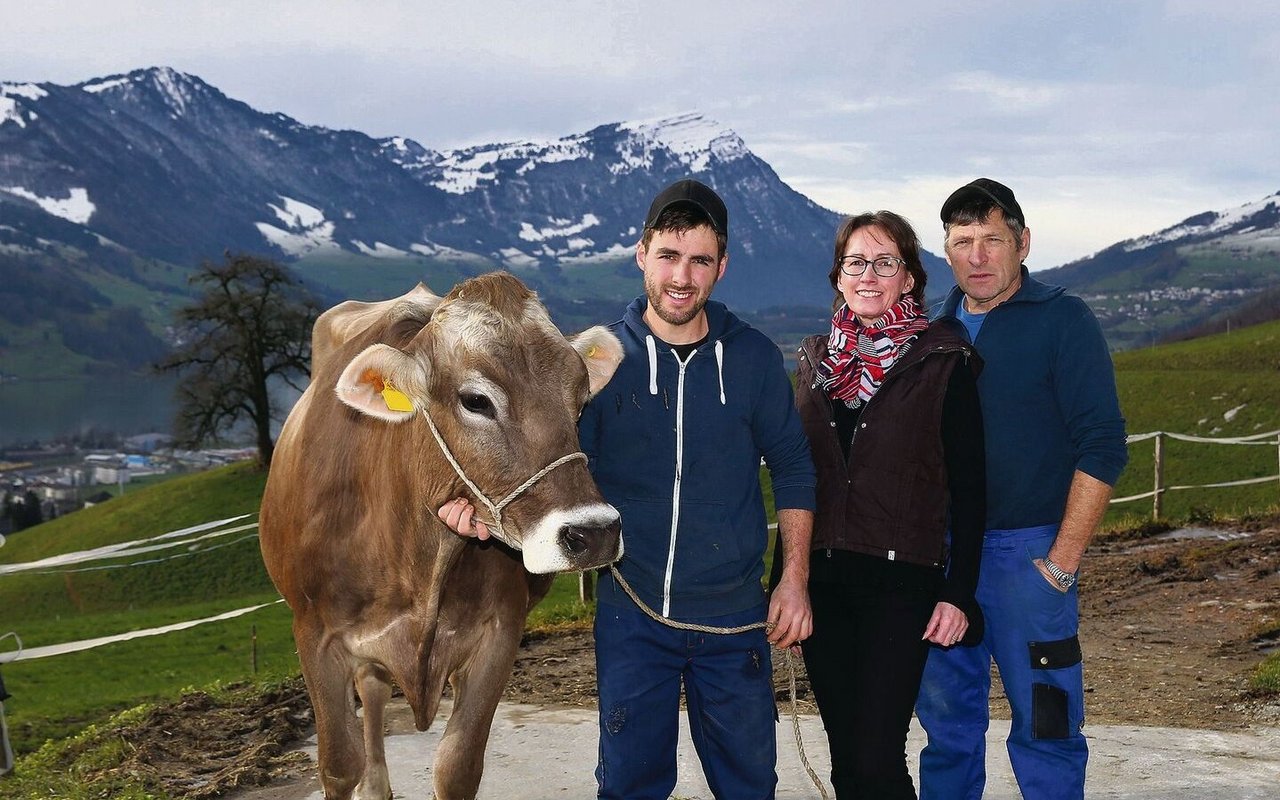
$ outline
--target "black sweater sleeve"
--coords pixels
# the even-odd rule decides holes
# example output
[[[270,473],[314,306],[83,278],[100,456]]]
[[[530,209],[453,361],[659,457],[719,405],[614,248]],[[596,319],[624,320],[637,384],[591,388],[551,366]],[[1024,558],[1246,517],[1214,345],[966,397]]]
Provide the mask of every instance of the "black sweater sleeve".
[[[977,623],[975,598],[986,518],[986,488],[984,430],[975,375],[966,362],[952,370],[943,404],[941,426],[943,449],[949,485],[951,545],[947,576],[940,598],[960,608],[969,617],[971,626]]]

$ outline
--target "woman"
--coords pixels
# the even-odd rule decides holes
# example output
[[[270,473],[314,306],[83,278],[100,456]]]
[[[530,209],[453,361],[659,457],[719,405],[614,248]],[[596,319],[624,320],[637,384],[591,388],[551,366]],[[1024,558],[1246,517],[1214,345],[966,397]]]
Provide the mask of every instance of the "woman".
[[[819,475],[809,586],[814,623],[812,636],[802,644],[805,664],[830,743],[833,785],[838,798],[916,798],[906,764],[905,741],[928,649],[981,640],[981,619],[974,599],[985,514],[983,429],[976,384],[980,362],[959,325],[949,321],[929,324],[922,308],[926,278],[916,234],[904,218],[885,210],[846,219],[837,232],[834,264],[828,276],[836,294],[830,335],[805,338],[798,358],[797,403]]]

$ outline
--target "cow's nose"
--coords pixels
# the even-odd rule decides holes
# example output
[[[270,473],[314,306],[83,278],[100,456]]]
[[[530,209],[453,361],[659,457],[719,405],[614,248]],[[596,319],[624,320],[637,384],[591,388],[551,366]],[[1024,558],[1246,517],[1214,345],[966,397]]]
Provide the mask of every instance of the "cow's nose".
[[[590,539],[591,531],[599,529],[581,527],[576,525],[564,525],[560,531],[560,541],[563,548],[575,556],[584,553],[590,546]]]
[[[563,549],[574,557],[588,556],[593,559],[608,552],[614,552],[616,557],[617,542],[621,531],[621,520],[615,519],[606,524],[596,525],[565,524],[559,529],[559,541]]]

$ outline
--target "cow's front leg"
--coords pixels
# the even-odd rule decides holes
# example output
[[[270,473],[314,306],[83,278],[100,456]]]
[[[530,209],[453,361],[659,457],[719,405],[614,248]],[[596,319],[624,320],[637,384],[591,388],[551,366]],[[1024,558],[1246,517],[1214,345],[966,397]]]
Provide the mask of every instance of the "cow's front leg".
[[[381,667],[366,663],[357,670],[356,687],[362,706],[365,757],[364,774],[355,791],[356,800],[390,800],[392,795],[385,756],[384,710],[392,694],[391,677]]]
[[[316,723],[318,768],[325,800],[350,800],[362,774],[364,758],[359,721],[356,714],[353,687],[354,672],[346,653],[314,623],[295,614],[294,633],[303,674],[312,703]]]
[[[483,771],[485,750],[494,715],[504,687],[510,675],[523,627],[523,616],[514,615],[497,625],[486,625],[473,654],[450,678],[454,697],[453,708],[437,751],[434,766],[434,787],[438,800],[472,800],[476,795]]]

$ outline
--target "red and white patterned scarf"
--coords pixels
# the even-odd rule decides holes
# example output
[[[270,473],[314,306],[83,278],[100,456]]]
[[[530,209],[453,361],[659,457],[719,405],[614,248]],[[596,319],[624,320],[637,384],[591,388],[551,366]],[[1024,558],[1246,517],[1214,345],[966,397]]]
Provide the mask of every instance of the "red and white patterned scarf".
[[[829,396],[856,408],[876,393],[886,373],[909,348],[912,340],[929,325],[915,298],[908,294],[892,307],[872,326],[863,325],[845,303],[835,312],[828,342],[829,355],[818,365],[818,375]]]

